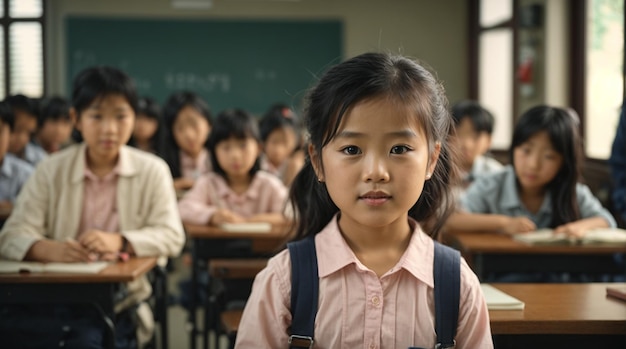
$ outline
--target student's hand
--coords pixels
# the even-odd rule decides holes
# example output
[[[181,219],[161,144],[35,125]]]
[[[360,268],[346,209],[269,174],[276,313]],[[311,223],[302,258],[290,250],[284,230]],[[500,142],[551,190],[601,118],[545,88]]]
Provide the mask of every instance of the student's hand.
[[[510,217],[507,224],[502,229],[504,233],[513,235],[511,234],[527,233],[536,230],[536,226],[534,222],[528,218],[523,216],[521,217]]]
[[[188,178],[181,178],[183,177],[174,180],[174,188],[177,190],[187,190],[192,188],[194,184],[195,180]]]
[[[44,262],[62,262],[66,263],[81,262],[89,262],[97,259],[85,248],[78,242],[72,239],[63,242],[59,241],[45,239],[37,241],[33,244],[27,253],[25,260]]]
[[[13,204],[9,201],[0,201],[0,218],[5,217],[5,218],[9,216],[12,211],[13,208]]]
[[[213,214],[209,223],[210,225],[214,225],[218,226],[224,223],[242,223],[246,222],[245,218],[227,209],[220,208]]]
[[[582,224],[578,224],[577,222],[568,223],[557,227],[554,231],[555,234],[564,234],[572,237],[579,238],[583,237],[588,229]]]
[[[106,253],[116,253],[121,250],[123,243],[123,239],[121,234],[117,233],[106,232],[94,229],[91,229],[81,235],[78,241],[81,245],[91,252],[99,255],[103,255]]]

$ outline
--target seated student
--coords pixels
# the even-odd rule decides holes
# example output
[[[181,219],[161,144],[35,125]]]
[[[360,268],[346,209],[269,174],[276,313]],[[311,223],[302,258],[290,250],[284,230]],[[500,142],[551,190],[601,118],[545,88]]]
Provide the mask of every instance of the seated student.
[[[0,103],[0,228],[12,210],[15,201],[21,188],[32,173],[34,169],[31,165],[24,161],[7,152],[8,151],[9,141],[11,130],[14,125],[14,117],[10,107],[4,101]]]
[[[165,159],[169,166],[174,180],[174,185],[177,190],[186,190],[191,188],[198,176],[211,170],[209,157],[207,148],[208,138],[212,125],[212,115],[208,105],[201,97],[191,91],[181,91],[170,96],[163,108],[163,121],[166,130],[159,154]]]
[[[119,251],[135,256],[173,256],[179,253],[184,243],[184,233],[177,207],[171,176],[164,161],[155,156],[125,145],[130,137],[135,117],[137,99],[134,85],[128,76],[113,67],[93,67],[80,72],[74,81],[71,115],[84,141],[56,153],[41,162],[20,193],[13,212],[0,232],[0,258],[15,260],[46,262],[89,262],[95,260],[115,260]],[[89,307],[65,305],[38,306],[7,306],[2,309],[0,328],[1,346],[28,348],[34,347],[49,348],[59,346],[59,339],[41,343],[49,333],[53,333],[67,323],[70,329],[76,327],[82,330],[67,330],[62,339],[67,347],[101,348],[104,325],[101,320],[94,322]],[[115,334],[116,348],[138,348],[151,336],[153,325],[151,312],[145,301],[151,293],[150,283],[143,277],[120,288],[116,305]],[[42,326],[30,326],[31,321]]]
[[[37,101],[23,95],[19,94],[10,96],[6,99],[12,110],[15,117],[15,121],[10,140],[9,151],[10,152],[34,166],[40,161],[48,155],[42,148],[31,142],[37,128],[40,110]]]
[[[612,204],[615,212],[622,224],[626,223],[626,109],[622,108],[618,126],[616,132],[609,161],[613,183],[613,189],[611,193]]]
[[[49,154],[59,151],[62,147],[66,146],[70,143],[73,126],[69,113],[70,105],[66,99],[61,97],[53,97],[44,104],[38,124],[38,129],[35,136],[35,143],[45,150]]]
[[[294,112],[286,105],[278,103],[272,106],[259,122],[259,128],[263,145],[263,152],[261,160],[261,168],[266,171],[276,175],[287,185],[293,177],[286,178],[291,157],[300,145],[298,134],[296,116]]]
[[[161,115],[161,111],[157,102],[153,99],[149,97],[143,97],[139,99],[137,116],[132,136],[129,145],[133,146],[137,148],[154,154],[158,154],[157,149],[162,138]]]
[[[498,161],[485,155],[488,151],[491,145],[491,140],[494,124],[494,118],[490,112],[484,108],[477,102],[470,100],[466,100],[456,103],[452,108],[452,116],[455,124],[456,132],[456,139],[460,153],[460,167],[463,174],[463,185],[465,190],[477,177],[500,170],[504,167]]]

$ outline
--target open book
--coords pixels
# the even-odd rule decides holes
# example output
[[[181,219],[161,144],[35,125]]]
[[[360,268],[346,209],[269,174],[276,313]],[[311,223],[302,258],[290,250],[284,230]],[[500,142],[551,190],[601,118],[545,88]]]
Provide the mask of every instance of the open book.
[[[626,230],[615,228],[596,228],[588,231],[583,237],[579,238],[568,236],[564,234],[557,234],[551,229],[541,229],[534,232],[519,234],[515,234],[513,237],[515,240],[529,244],[598,244],[621,245],[626,245]]]
[[[487,304],[488,310],[524,310],[525,303],[516,298],[513,297],[488,284],[481,284],[482,291]]]
[[[225,223],[219,226],[222,230],[229,232],[233,232],[254,233],[259,233],[270,232],[272,228],[272,224],[265,222],[256,222],[252,223]]]
[[[64,273],[71,273],[94,274],[98,273],[111,263],[102,261],[87,263],[50,263],[28,262],[23,262],[0,260],[0,273],[37,272]]]
[[[609,286],[606,288],[606,292],[607,296],[615,297],[616,298],[626,301],[626,286]]]

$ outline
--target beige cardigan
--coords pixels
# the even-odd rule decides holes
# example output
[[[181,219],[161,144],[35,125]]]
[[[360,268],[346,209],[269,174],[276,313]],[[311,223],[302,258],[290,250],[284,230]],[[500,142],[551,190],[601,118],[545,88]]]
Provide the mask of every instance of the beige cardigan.
[[[22,260],[34,242],[46,238],[60,241],[77,236],[82,211],[85,158],[86,145],[78,144],[69,147],[41,161],[20,192],[13,210],[0,233],[0,259]],[[164,256],[174,256],[180,253],[184,243],[184,233],[177,206],[177,202],[170,171],[165,162],[153,155],[124,145],[120,151],[120,171],[117,188],[117,204],[120,232],[129,242],[138,256]],[[135,301],[145,299],[151,291],[146,279],[128,285]]]

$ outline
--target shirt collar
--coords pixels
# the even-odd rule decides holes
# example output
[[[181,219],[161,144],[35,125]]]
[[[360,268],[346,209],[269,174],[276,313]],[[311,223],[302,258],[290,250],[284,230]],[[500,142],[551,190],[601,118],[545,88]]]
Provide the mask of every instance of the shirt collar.
[[[0,173],[3,177],[7,178],[11,178],[13,176],[13,172],[11,164],[14,159],[15,159],[12,154],[8,153],[6,153],[4,158],[2,161],[2,165],[0,169]]]
[[[120,148],[119,153],[118,162],[114,169],[115,173],[121,177],[129,177],[135,175],[138,171],[136,164],[134,164],[132,160],[131,151],[128,146],[124,145]],[[76,155],[76,160],[74,166],[72,180],[74,183],[82,181],[84,179],[87,172],[86,159],[87,154],[86,153],[87,147],[85,143],[82,143],[77,146]]]
[[[341,234],[337,222],[337,214],[316,237],[316,249],[318,257],[318,263],[319,277],[322,278],[330,275],[351,264],[355,264],[357,269],[364,270],[366,269],[357,258],[344,239]],[[408,247],[396,265],[387,273],[392,273],[401,268],[406,270],[415,277],[431,287],[433,287],[434,283],[432,272],[432,268],[434,257],[434,251],[433,240],[422,231],[418,223],[410,218],[411,224],[414,228]]]
[[[220,175],[216,173],[212,173],[215,183],[215,189],[217,193],[220,198],[225,198],[231,196],[242,196],[249,199],[254,200],[258,198],[261,187],[263,183],[258,179],[258,175],[254,176],[247,190],[242,194],[236,194],[230,187],[225,178]]]
[[[506,209],[515,209],[517,208],[526,210],[522,203],[517,190],[518,185],[514,169],[512,165],[506,165],[504,172],[504,178],[502,188],[502,194],[500,198],[500,206]],[[537,213],[552,213],[551,198],[548,191],[546,191],[542,204],[542,205]]]

